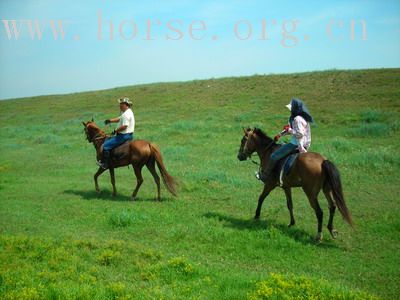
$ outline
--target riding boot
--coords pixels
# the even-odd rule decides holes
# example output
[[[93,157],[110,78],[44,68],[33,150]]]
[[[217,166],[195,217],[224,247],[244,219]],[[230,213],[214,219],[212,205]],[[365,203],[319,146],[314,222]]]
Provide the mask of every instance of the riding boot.
[[[274,175],[273,173],[276,163],[277,162],[271,159],[267,166],[265,170],[264,170],[259,173],[258,174],[257,178],[263,182],[265,183],[268,178],[272,178]]]
[[[99,166],[105,170],[108,169],[109,165],[110,155],[110,151],[104,150],[103,149],[102,157],[100,161],[98,163]]]

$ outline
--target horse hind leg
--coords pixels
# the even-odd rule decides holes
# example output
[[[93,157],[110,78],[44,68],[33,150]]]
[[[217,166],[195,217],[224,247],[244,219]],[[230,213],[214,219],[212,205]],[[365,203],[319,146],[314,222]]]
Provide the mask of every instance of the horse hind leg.
[[[160,201],[161,201],[160,192],[160,178],[156,171],[155,165],[155,161],[154,159],[150,159],[146,165],[148,169],[152,175],[157,186],[157,200]]]
[[[142,166],[136,166],[132,164],[137,181],[136,187],[135,188],[132,194],[132,200],[135,200],[138,192],[143,182],[142,172]]]
[[[333,224],[333,220],[336,208],[336,206],[335,204],[331,193],[332,193],[331,189],[328,187],[324,187],[324,189],[323,191],[326,198],[328,202],[329,208],[329,219],[327,227],[333,239],[336,239],[338,235],[338,231],[334,229]]]
[[[290,188],[285,188],[284,191],[286,196],[287,204],[288,209],[290,214],[290,224],[289,222],[288,227],[295,225],[295,221],[293,211],[292,195],[291,190]]]

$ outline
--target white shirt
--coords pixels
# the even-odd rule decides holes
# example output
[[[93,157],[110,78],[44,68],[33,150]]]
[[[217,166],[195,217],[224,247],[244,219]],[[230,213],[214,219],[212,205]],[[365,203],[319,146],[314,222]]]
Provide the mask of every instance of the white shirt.
[[[135,132],[134,131],[135,125],[135,120],[134,115],[131,109],[129,108],[120,116],[117,128],[118,128],[125,125],[128,127],[124,130],[119,132],[122,134],[131,133]]]
[[[301,116],[296,116],[293,121],[292,128],[289,128],[288,133],[292,134],[292,138],[291,143],[293,143],[299,146],[299,151],[302,153],[307,151],[311,144],[311,135],[310,124]]]

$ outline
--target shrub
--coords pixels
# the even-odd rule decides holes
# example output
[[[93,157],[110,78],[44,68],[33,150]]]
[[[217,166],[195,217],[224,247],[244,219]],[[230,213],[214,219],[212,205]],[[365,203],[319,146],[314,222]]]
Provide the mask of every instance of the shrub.
[[[99,255],[97,260],[99,263],[99,264],[108,266],[109,265],[114,264],[120,259],[121,255],[119,251],[115,251],[107,249],[108,250],[105,250]]]
[[[353,128],[350,128],[347,133],[348,136],[355,137],[372,137],[385,136],[389,134],[390,132],[390,127],[388,124],[375,122],[373,123],[365,123]]]
[[[382,121],[382,120],[384,117],[384,113],[380,111],[374,110],[368,109],[370,110],[365,110],[361,112],[361,120],[364,122],[368,123],[372,123]]]
[[[115,227],[126,227],[132,224],[134,220],[133,216],[129,210],[123,210],[120,212],[113,212],[109,217],[109,224],[110,224]]]
[[[113,283],[109,283],[107,287],[108,295],[108,299],[119,299],[125,295],[126,291],[126,287],[124,283],[120,282],[111,282]]]
[[[23,289],[17,290],[12,291],[4,296],[4,298],[5,300],[9,299],[28,300],[38,300],[43,298],[40,294],[36,288],[32,287],[24,287]]]
[[[189,275],[193,273],[193,268],[191,264],[183,257],[177,257],[169,260],[168,261],[168,267],[173,270],[177,273],[185,275]]]
[[[318,299],[324,300],[339,299],[352,299],[357,300],[378,299],[377,297],[360,292],[353,291],[334,286],[325,281],[309,278],[302,276],[286,276],[279,274],[271,273],[267,279],[256,283],[256,290],[248,295],[248,300],[285,299],[295,299],[299,300]]]

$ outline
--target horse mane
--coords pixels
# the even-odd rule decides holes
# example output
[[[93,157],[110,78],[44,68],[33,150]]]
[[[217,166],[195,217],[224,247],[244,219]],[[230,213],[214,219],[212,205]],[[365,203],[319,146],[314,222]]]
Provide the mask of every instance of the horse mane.
[[[90,122],[87,123],[87,128],[91,130],[91,132],[95,131],[95,134],[101,134],[99,135],[104,136],[106,135],[104,131],[99,127],[98,126],[95,122],[90,121]]]
[[[267,136],[265,132],[262,130],[258,128],[254,128],[253,132],[260,138],[260,140],[265,146],[270,145],[273,141],[273,139]]]

